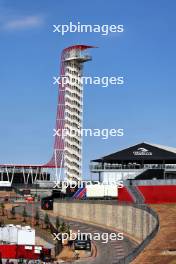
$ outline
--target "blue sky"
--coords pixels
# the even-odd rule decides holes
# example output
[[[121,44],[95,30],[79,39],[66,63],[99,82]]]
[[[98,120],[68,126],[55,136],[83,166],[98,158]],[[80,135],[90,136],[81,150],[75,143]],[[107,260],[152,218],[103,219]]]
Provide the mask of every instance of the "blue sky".
[[[88,137],[84,139],[84,177],[88,177],[89,172],[88,167],[90,160],[110,153],[122,148],[145,140],[154,143],[176,146],[175,100],[176,96],[175,86],[176,80],[175,70],[176,66],[176,31],[175,0],[157,0],[114,0],[104,1],[100,0],[88,1],[74,0],[76,1],[50,0],[40,1],[0,0],[0,118],[1,122],[0,129],[0,163],[43,163],[49,160],[52,153],[53,139],[53,130],[55,123],[57,96],[57,87],[52,84],[52,77],[58,75],[60,59],[60,54],[63,48],[75,44],[86,44],[100,47],[89,51],[94,59],[85,65],[84,74],[88,76],[116,76],[123,75],[126,81],[124,86],[118,87],[110,86],[106,88],[87,85],[84,89],[84,127],[91,128],[124,128],[125,133],[124,137],[117,137],[106,140]],[[53,32],[52,24],[67,24],[70,20],[74,23],[79,21],[83,24],[123,24],[126,30],[122,33],[105,36],[94,33],[74,33],[63,36]]]

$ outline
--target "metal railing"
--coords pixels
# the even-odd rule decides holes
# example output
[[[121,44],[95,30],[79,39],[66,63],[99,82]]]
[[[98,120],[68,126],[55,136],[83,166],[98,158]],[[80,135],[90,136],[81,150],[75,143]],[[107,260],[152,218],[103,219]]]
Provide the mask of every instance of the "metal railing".
[[[133,180],[131,184],[134,186],[140,186],[140,185],[144,186],[161,185],[159,186],[164,185],[176,185],[176,179],[154,179],[150,180]],[[128,183],[130,182],[126,181],[125,180],[124,185],[128,186],[130,184]]]
[[[90,169],[91,171],[108,170],[131,170],[148,169],[161,169],[172,170],[176,170],[176,165],[174,164],[143,164],[145,165],[137,164],[126,164],[128,165],[120,164],[92,164],[90,165]]]

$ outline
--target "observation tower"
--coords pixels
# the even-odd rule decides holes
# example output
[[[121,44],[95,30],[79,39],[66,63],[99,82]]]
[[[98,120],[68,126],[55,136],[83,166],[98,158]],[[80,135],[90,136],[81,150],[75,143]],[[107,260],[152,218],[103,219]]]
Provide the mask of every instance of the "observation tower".
[[[83,75],[83,67],[84,63],[93,59],[89,55],[85,53],[86,49],[93,48],[93,46],[80,45],[76,45],[67,48],[63,50],[61,57],[61,61],[60,80],[58,96],[58,104],[56,122],[56,131],[59,133],[55,136],[54,151],[53,156],[49,162],[44,166],[59,168],[57,171],[57,178],[59,179],[63,178],[70,179],[81,179],[82,175],[82,139],[81,130],[83,126],[83,85],[81,79]]]
[[[38,181],[50,181],[51,170],[55,170],[54,174],[55,180],[59,181],[64,179],[75,180],[80,180],[82,177],[82,136],[80,132],[83,126],[83,85],[81,79],[83,75],[83,67],[84,63],[91,60],[91,57],[85,51],[90,48],[94,48],[93,46],[81,45],[75,45],[65,48],[62,52],[61,57],[60,80],[58,88],[57,115],[56,113],[56,125],[55,129],[57,132],[55,136],[54,147],[52,157],[49,162],[38,165],[28,164],[30,165],[20,164],[0,164],[0,181],[7,181],[13,184],[34,184]]]

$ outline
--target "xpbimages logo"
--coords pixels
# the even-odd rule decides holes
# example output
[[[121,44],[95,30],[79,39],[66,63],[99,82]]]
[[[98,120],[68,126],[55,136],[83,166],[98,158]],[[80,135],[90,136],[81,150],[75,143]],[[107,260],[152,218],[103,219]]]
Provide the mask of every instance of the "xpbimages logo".
[[[62,86],[67,85],[99,85],[103,87],[107,87],[111,85],[115,85],[115,86],[124,84],[124,77],[122,76],[103,76],[101,77],[97,76],[91,77],[93,76],[80,76],[79,79],[71,78],[68,76],[53,76],[53,85],[57,84],[59,85],[61,84]]]
[[[73,241],[77,239],[79,240],[83,240],[83,238],[90,239],[90,241],[99,241],[102,243],[107,243],[110,241],[117,241],[117,240],[121,241],[125,238],[124,237],[123,233],[111,233],[101,232],[103,233],[96,232],[92,233],[82,232],[79,230],[76,232],[75,232],[72,230],[70,230],[69,233],[53,233],[54,239],[54,240],[58,240],[63,242],[66,241],[70,240]]]
[[[55,25],[54,23],[53,28],[53,32],[56,33],[56,32],[62,35],[63,37],[65,34],[66,33],[99,33],[106,36],[110,33],[122,33],[124,30],[124,25],[105,25],[93,24],[95,25],[87,24],[81,24],[81,22],[74,23],[70,21],[68,24]]]
[[[73,128],[67,129],[69,128],[65,128],[61,129],[53,129],[54,133],[53,136],[55,137],[59,137],[63,139],[66,137],[71,137],[71,138],[76,136],[77,137],[99,137],[104,140],[108,139],[111,137],[120,137],[124,136],[124,130],[123,128],[119,128],[115,129],[115,128],[110,129],[106,128],[101,129],[95,128],[94,129],[90,128]]]

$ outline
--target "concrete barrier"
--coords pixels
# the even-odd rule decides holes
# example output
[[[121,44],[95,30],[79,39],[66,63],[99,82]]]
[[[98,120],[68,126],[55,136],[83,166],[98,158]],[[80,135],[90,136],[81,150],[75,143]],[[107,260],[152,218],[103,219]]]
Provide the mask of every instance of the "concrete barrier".
[[[55,200],[53,209],[55,214],[68,218],[72,218],[76,220],[103,226],[113,230],[117,230],[122,232],[139,243],[143,242],[147,237],[151,234],[158,224],[157,218],[149,207],[143,205],[121,204],[117,204],[117,201],[76,201],[71,200],[67,201],[63,200]]]

